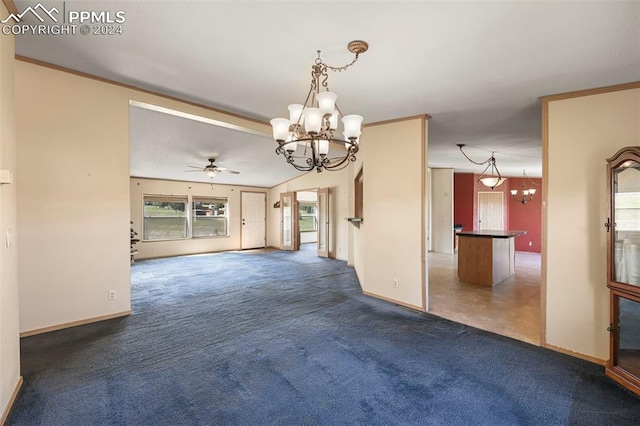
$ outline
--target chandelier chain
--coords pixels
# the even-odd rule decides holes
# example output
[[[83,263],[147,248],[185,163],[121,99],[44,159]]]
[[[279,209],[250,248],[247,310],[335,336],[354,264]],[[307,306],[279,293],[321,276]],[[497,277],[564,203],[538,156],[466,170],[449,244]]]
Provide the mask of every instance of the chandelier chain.
[[[326,73],[326,69],[329,69],[335,72],[339,72],[343,71],[347,69],[351,66],[355,64],[359,57],[359,53],[354,53],[354,59],[349,63],[343,66],[337,66],[339,67],[329,65],[323,62],[320,55],[321,55],[321,50],[317,50],[318,56],[315,61],[316,65],[321,65],[323,69],[324,68]]]
[[[486,160],[479,162],[473,160],[465,153],[463,149],[466,145],[464,144],[457,144],[460,151],[467,160],[476,165],[486,165],[484,169],[480,175],[479,181],[488,186],[492,189],[499,185],[505,180],[502,176],[497,166],[495,157],[494,153],[496,152],[492,151],[490,157]],[[491,178],[491,185],[485,183],[483,179],[488,179],[486,178]],[[490,169],[490,177],[485,177],[485,173]],[[495,173],[497,174],[497,178],[493,179]]]

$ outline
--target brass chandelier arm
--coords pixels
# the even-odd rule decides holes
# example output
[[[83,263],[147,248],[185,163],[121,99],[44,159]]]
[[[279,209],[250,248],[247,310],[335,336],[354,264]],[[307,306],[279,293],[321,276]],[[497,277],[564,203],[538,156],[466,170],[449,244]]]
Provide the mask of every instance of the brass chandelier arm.
[[[338,139],[331,139],[327,141],[331,143],[341,144],[345,143],[350,145],[347,151],[349,155],[342,157],[331,157],[319,155],[316,151],[316,145],[320,139],[313,137],[300,140],[309,142],[310,157],[306,157],[306,147],[304,156],[297,156],[289,152],[285,148],[286,142],[278,142],[279,146],[275,150],[276,154],[285,156],[287,162],[300,171],[310,171],[315,168],[319,174],[323,170],[336,171],[347,167],[350,162],[355,162],[356,158],[355,154],[360,150],[358,144],[352,141],[345,141]],[[295,160],[304,160],[304,164],[300,164]]]

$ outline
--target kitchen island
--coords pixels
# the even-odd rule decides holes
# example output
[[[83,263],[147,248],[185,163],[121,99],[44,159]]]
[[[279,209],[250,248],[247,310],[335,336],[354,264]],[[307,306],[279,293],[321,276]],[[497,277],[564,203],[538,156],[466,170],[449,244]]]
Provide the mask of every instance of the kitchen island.
[[[515,273],[515,237],[526,233],[525,231],[499,230],[485,230],[481,231],[463,231],[457,233],[459,242],[458,253],[458,276],[460,281],[466,283],[487,286],[493,286],[503,281]]]

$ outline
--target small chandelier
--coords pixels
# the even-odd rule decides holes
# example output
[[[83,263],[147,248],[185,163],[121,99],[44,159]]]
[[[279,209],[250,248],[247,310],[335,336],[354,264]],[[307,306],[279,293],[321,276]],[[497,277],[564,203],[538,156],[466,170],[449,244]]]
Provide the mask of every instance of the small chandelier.
[[[276,153],[284,156],[287,162],[299,171],[309,171],[315,169],[319,172],[326,170],[341,170],[356,159],[355,155],[359,149],[359,139],[363,117],[359,115],[343,115],[336,103],[337,95],[328,89],[328,71],[344,71],[356,62],[360,54],[368,51],[368,43],[357,40],[348,43],[348,50],[355,54],[355,58],[345,66],[335,67],[325,64],[320,57],[320,50],[312,68],[311,86],[304,103],[288,105],[289,118],[275,118],[270,121],[273,129],[273,136],[277,143]],[[339,117],[342,117],[344,139],[335,137],[339,124]],[[332,150],[332,154],[339,152],[338,156],[330,157],[330,142],[340,148]]]
[[[492,152],[490,157],[486,160],[481,162],[477,162],[469,158],[463,150],[464,144],[457,144],[462,154],[472,163],[478,165],[487,165],[483,171],[477,181],[492,189],[502,184],[507,178],[502,177],[497,167],[494,152]],[[485,173],[490,169],[490,174],[485,177]]]
[[[511,194],[514,200],[520,202],[524,205],[529,201],[533,200],[536,190],[535,188],[526,189],[526,180],[527,176],[524,169],[523,174],[522,189],[519,197],[517,199],[516,197],[519,191],[517,190],[510,190]]]

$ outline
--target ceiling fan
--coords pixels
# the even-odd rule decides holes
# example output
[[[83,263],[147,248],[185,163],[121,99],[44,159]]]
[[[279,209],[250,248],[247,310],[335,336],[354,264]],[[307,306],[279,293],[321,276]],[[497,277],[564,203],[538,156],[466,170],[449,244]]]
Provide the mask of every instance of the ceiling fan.
[[[205,167],[193,166],[187,166],[195,170],[188,170],[185,172],[205,172],[208,176],[212,178],[216,176],[217,174],[222,173],[226,173],[239,174],[239,172],[235,171],[222,167],[217,166],[215,163],[216,159],[214,158],[208,158],[209,163]]]

